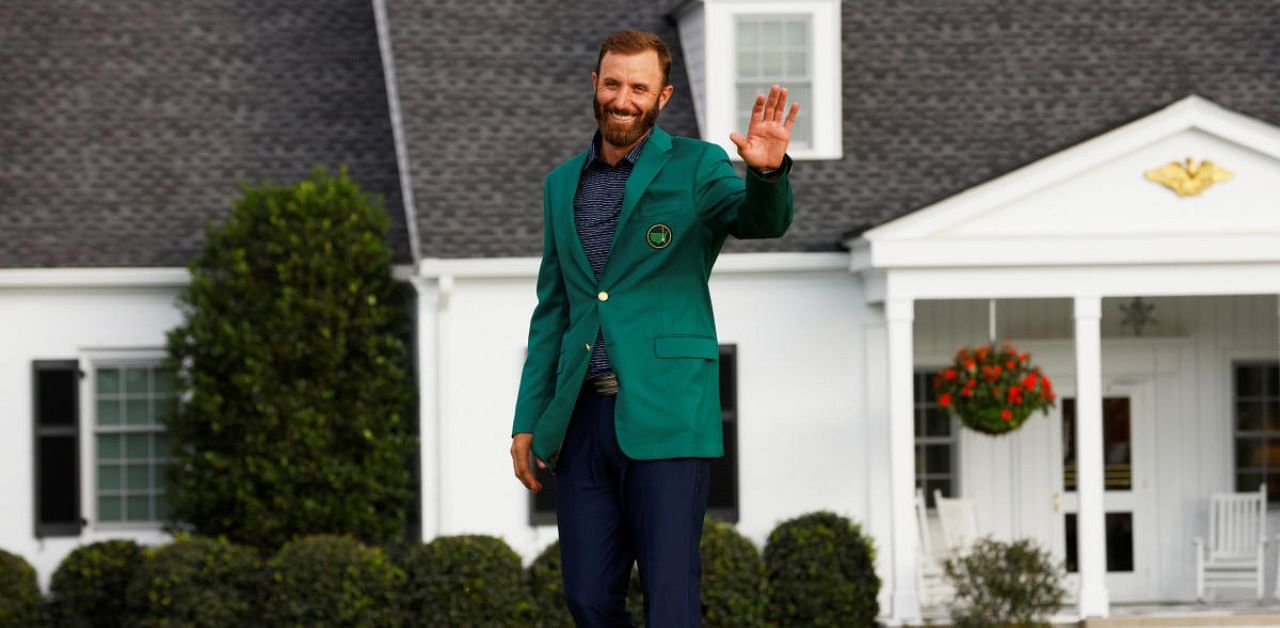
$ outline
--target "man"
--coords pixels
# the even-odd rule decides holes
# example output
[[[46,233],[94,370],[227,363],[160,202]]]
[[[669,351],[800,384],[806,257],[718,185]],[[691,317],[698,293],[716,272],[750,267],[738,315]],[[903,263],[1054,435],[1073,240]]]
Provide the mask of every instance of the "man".
[[[669,49],[657,36],[634,30],[611,34],[602,45],[592,80],[597,131],[589,149],[557,167],[544,182],[544,250],[537,282],[538,304],[531,319],[528,349],[516,406],[511,453],[516,477],[531,491],[541,490],[529,457],[557,472],[559,490],[557,508],[565,594],[572,615],[581,626],[632,625],[624,605],[632,563],[639,563],[648,625],[668,627],[700,625],[700,564],[698,548],[707,501],[710,459],[723,455],[718,383],[718,347],[707,281],[725,238],[781,237],[793,219],[787,148],[798,105],[785,116],[787,91],[776,86],[755,102],[747,135],[730,135],[749,171],[745,181],[735,173],[724,151],[714,144],[668,135],[654,123],[672,96]]]

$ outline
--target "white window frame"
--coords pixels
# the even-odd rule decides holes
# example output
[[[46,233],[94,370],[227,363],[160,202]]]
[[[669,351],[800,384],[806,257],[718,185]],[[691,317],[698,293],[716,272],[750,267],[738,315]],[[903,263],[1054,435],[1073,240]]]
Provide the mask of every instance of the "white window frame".
[[[839,159],[843,157],[841,20],[839,0],[764,1],[760,0],[706,0],[705,7],[706,45],[705,49],[706,109],[704,139],[721,145],[734,161],[740,161],[735,146],[728,139],[731,132],[745,133],[746,129],[736,129],[736,25],[738,16],[804,16],[810,20],[812,103],[801,103],[800,115],[811,117],[814,142],[808,148],[793,148],[789,153],[794,160]]]
[[[162,365],[167,357],[166,351],[158,346],[132,349],[83,350],[79,357],[80,369],[87,375],[81,379],[80,399],[81,441],[80,455],[81,467],[81,513],[88,523],[83,532],[92,540],[98,532],[106,534],[103,538],[132,538],[140,542],[157,542],[162,539],[163,521],[137,521],[103,522],[98,517],[97,438],[97,407],[96,398],[98,370],[134,367],[155,368]]]

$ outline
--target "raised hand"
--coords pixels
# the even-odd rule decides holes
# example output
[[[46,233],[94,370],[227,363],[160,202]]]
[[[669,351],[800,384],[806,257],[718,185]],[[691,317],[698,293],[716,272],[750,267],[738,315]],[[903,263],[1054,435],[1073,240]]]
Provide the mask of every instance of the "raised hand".
[[[735,132],[730,134],[730,139],[737,147],[738,153],[747,165],[758,170],[767,170],[779,168],[782,164],[791,135],[791,130],[799,110],[799,103],[792,104],[789,114],[783,119],[783,115],[786,110],[787,90],[773,84],[767,98],[763,95],[758,96],[752,110],[746,137]]]

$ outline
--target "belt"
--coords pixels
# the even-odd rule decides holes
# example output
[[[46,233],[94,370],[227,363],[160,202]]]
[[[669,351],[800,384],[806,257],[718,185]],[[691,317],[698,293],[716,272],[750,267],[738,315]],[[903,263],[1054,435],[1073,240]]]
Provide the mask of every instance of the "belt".
[[[602,396],[617,396],[619,389],[619,384],[618,379],[615,373],[611,372],[593,379],[588,382],[596,394]]]

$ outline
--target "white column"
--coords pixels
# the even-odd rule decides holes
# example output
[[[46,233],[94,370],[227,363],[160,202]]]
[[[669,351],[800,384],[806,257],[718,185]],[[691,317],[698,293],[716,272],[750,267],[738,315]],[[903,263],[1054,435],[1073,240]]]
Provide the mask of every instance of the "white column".
[[[1101,379],[1101,339],[1100,334],[1101,298],[1096,295],[1079,295],[1074,298],[1076,376],[1077,470],[1078,510],[1077,519],[1078,563],[1080,582],[1079,607],[1080,617],[1109,617],[1109,595],[1106,587],[1105,542],[1105,529]]]
[[[889,434],[890,439],[891,491],[893,530],[892,539],[894,565],[892,615],[895,621],[918,623],[921,617],[916,581],[918,536],[914,508],[915,475],[914,464],[914,430],[913,301],[909,299],[891,299],[885,303],[888,333]]]
[[[882,584],[877,600],[881,619],[886,620],[892,616],[894,584],[893,577],[894,569],[892,539],[894,535],[892,512],[889,395],[888,374],[889,368],[887,330],[882,306],[870,309],[874,319],[865,326],[865,404],[867,420],[864,473],[867,501],[863,512],[867,513],[867,530],[877,545],[875,565]]]
[[[417,292],[417,335],[419,404],[419,462],[421,503],[420,508],[422,535],[423,541],[428,541],[443,533],[443,490],[441,472],[441,439],[444,432],[443,418],[445,412],[443,394],[447,387],[445,379],[447,373],[442,364],[447,351],[447,341],[448,298],[452,288],[452,276],[445,275],[434,281],[418,276],[411,281]]]

